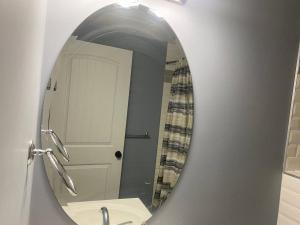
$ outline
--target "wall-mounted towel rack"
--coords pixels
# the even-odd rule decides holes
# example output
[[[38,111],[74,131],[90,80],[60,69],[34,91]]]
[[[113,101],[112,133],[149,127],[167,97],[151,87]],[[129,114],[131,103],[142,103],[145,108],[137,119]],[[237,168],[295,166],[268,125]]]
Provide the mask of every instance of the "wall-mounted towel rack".
[[[144,134],[126,134],[125,138],[128,139],[149,139],[152,137],[150,136],[148,130],[147,132],[146,130]]]
[[[52,166],[57,172],[61,178],[66,188],[72,196],[77,196],[78,194],[76,190],[75,185],[72,179],[68,174],[63,165],[57,158],[54,154],[52,149],[48,148],[44,150],[42,149],[37,149],[32,141],[31,140],[29,144],[28,155],[28,160],[27,165],[30,165],[36,156],[43,156],[43,155],[47,156]]]
[[[70,159],[68,152],[65,147],[64,145],[58,136],[54,131],[50,129],[46,130],[42,129],[41,132],[43,134],[50,135],[51,138],[53,142],[54,143],[61,154],[66,161],[69,162],[69,157]]]

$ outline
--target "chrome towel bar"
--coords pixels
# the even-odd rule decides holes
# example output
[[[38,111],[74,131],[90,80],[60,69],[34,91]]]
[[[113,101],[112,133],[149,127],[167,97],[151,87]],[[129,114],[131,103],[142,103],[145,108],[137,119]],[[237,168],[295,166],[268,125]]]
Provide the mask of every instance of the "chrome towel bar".
[[[46,134],[50,136],[53,142],[56,146],[59,151],[63,157],[65,161],[69,162],[69,158],[70,158],[68,153],[64,145],[56,133],[52,130],[51,129],[45,130],[42,129],[41,132],[42,134]]]
[[[64,167],[59,161],[53,153],[53,150],[49,148],[45,149],[47,150],[40,149],[36,149],[36,148],[33,142],[31,140],[28,152],[28,163],[26,164],[30,165],[36,156],[41,156],[46,155],[48,158],[52,166],[58,173],[67,189],[71,195],[76,196],[78,195],[73,181],[69,175],[67,173]]]

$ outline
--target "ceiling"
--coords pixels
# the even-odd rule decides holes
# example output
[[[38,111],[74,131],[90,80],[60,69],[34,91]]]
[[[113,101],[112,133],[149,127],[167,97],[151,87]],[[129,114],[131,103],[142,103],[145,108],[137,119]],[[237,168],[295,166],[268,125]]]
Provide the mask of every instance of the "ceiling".
[[[158,41],[168,42],[176,39],[176,36],[170,27],[163,19],[158,17],[153,13],[147,7],[143,6],[139,6],[127,8],[117,5],[113,5],[102,9],[96,12],[90,16],[74,31],[73,35],[78,37],[78,39],[86,41],[94,41],[107,35],[111,35],[113,33],[121,33],[134,35],[151,39],[160,40]]]

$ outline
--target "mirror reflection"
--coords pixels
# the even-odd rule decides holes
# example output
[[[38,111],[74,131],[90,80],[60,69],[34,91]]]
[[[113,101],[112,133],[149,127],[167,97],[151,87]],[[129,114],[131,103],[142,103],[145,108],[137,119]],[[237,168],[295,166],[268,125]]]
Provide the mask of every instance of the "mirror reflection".
[[[297,178],[300,178],[300,116],[300,112],[299,108],[300,104],[300,91],[299,93],[300,88],[299,83],[300,85],[300,57],[298,57],[298,66],[295,79],[295,83],[293,93],[294,91],[293,96],[294,96],[291,103],[291,109],[289,125],[288,132],[288,136],[285,155],[285,163],[284,172],[287,174]]]
[[[43,148],[53,152],[53,158],[44,157],[45,166],[51,187],[60,204],[68,215],[79,225],[120,224],[144,224],[167,199],[177,183],[187,159],[191,140],[194,112],[192,78],[186,57],[178,39],[168,24],[143,5],[127,8],[117,5],[111,5],[92,14],[74,31],[59,54],[48,83],[44,101],[42,128],[41,136]]]

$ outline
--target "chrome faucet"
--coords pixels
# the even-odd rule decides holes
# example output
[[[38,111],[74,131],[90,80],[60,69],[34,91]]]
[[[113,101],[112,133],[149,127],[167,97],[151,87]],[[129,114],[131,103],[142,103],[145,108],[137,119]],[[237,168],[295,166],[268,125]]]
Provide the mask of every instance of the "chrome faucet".
[[[106,207],[102,207],[101,209],[103,221],[103,225],[110,225],[109,217],[109,213],[107,208]]]

